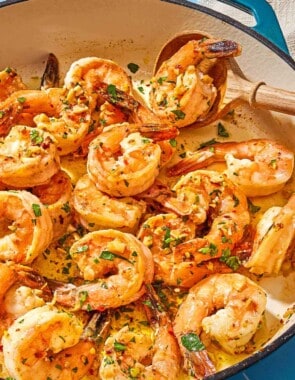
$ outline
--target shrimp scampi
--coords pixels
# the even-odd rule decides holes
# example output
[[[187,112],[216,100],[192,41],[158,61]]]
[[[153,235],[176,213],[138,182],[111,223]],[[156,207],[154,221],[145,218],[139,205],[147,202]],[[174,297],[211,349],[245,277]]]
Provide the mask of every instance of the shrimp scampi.
[[[21,317],[15,320],[5,333],[2,340],[5,365],[12,377],[17,380],[27,380],[31,379],[33,373],[36,380],[60,379],[69,380],[79,380],[87,373],[94,360],[96,351],[93,343],[89,341],[79,341],[83,331],[83,326],[81,321],[73,315],[62,311],[50,305],[44,305],[28,312]]]
[[[154,280],[162,282],[166,285],[173,286],[190,287],[208,275],[217,272],[231,272],[230,268],[218,260],[212,259],[207,262],[201,263],[196,263],[193,256],[185,257],[175,254],[176,247],[187,241],[194,239],[196,227],[192,221],[186,221],[179,217],[173,213],[167,213],[149,217],[142,225],[138,233],[138,238],[152,251],[155,268]]]
[[[183,216],[185,209],[188,218],[194,221],[198,226],[206,221],[210,228],[208,233],[183,242],[175,247],[174,260],[178,258],[182,261],[193,259],[195,265],[214,258],[220,258],[225,254],[230,252],[243,237],[246,226],[250,223],[250,218],[246,196],[223,174],[218,172],[206,170],[198,170],[189,173],[179,179],[173,188],[175,197],[168,197],[164,206],[169,208],[170,204],[175,213],[178,209]]]
[[[66,231],[71,221],[72,217],[72,212],[70,203],[72,196],[72,189],[73,191],[71,180],[68,174],[65,171],[61,170],[52,176],[49,182],[43,185],[36,186],[32,189],[32,193],[38,197],[41,202],[45,205],[51,218],[53,227],[53,239],[55,240],[62,236]]]
[[[12,261],[25,264],[31,263],[36,257],[46,249],[52,240],[53,232],[52,222],[48,211],[44,205],[40,202],[39,198],[27,191],[23,190],[19,191],[0,191],[0,261]]]
[[[215,340],[226,351],[233,354],[243,351],[257,330],[262,319],[266,304],[266,295],[263,289],[258,285],[247,277],[236,273],[231,274],[214,274],[203,280],[190,289],[187,297],[180,306],[174,321],[173,327],[179,343],[181,351],[185,361],[185,367],[188,372],[193,374],[194,378],[201,379],[215,372],[215,367],[202,341],[209,338]]]
[[[125,326],[108,338],[105,344],[103,359],[100,366],[99,375],[102,380],[113,379],[131,379],[129,378],[143,379],[176,380],[180,372],[180,354],[177,342],[172,330],[172,325],[166,313],[156,300],[154,293],[149,285],[146,293],[139,302],[143,303],[145,306],[147,318],[150,322],[154,334],[141,333],[135,329]]]
[[[200,149],[193,153],[187,151],[187,157],[168,170],[171,175],[178,175],[206,167],[216,162],[226,162],[226,173],[229,179],[238,186],[249,197],[270,195],[280,190],[291,177],[294,166],[294,153],[286,147],[273,140],[265,139],[253,139],[249,141],[217,143]]]
[[[15,125],[10,131],[8,135],[0,139],[0,181],[9,186],[19,188],[25,188],[40,185],[45,183],[55,174],[60,170],[60,160],[57,152],[57,148],[53,137],[48,133],[36,128],[33,128],[22,125]]]
[[[191,124],[197,120],[205,117],[213,106],[217,94],[217,90],[212,82],[214,81],[210,76],[200,70],[198,66],[204,58],[209,59],[224,57],[232,57],[240,54],[242,48],[236,42],[223,40],[211,39],[206,39],[202,40],[191,40],[184,45],[171,57],[166,61],[164,61],[152,79],[152,87],[150,93],[150,100],[151,108],[155,114],[168,122],[172,123],[178,127],[184,127]]]
[[[176,137],[177,133],[176,129],[172,127],[162,126],[142,126],[134,124],[124,123],[115,125],[105,128],[103,132],[92,141],[89,148],[89,152],[87,160],[87,170],[90,178],[96,185],[99,190],[112,196],[121,197],[134,195],[144,191],[150,187],[159,173],[161,156],[161,147],[155,142],[158,140],[165,140]]]
[[[144,201],[138,201],[131,197],[127,197],[119,198],[111,197],[97,189],[94,182],[92,182],[87,174],[79,179],[74,189],[72,202],[75,212],[75,216],[79,223],[88,230],[91,231],[108,228],[114,228],[126,232],[130,232],[135,231],[143,214],[144,214],[146,207]]]
[[[95,310],[103,310],[109,308],[113,308],[125,305],[138,299],[145,291],[144,284],[152,282],[154,271],[154,267],[151,253],[147,247],[142,244],[139,240],[129,233],[125,233],[111,229],[90,232],[76,242],[71,246],[70,253],[74,260],[76,261],[84,279],[90,282],[84,285],[76,286],[69,284],[56,289],[55,294],[55,299],[57,303],[74,309]]]
[[[258,223],[256,229],[256,233],[254,237],[253,246],[250,258],[244,263],[245,268],[249,268],[250,272],[257,274],[277,275],[281,268],[295,235],[295,196],[294,193],[283,207],[273,206],[266,211]]]
[[[273,301],[288,304],[288,313],[293,311],[290,297],[273,299],[278,295],[277,282],[289,291],[293,280],[295,235],[294,152],[275,139],[262,137],[264,129],[244,127],[255,116],[241,117],[249,109],[241,104],[236,112],[228,114],[224,105],[228,69],[242,50],[238,42],[210,37],[207,33],[187,31],[178,41],[173,38],[165,45],[156,59],[152,76],[147,78],[149,63],[146,57],[123,66],[110,59],[91,56],[75,60],[60,78],[66,62],[62,56],[60,72],[58,58],[49,53],[45,73],[31,78],[32,89],[13,68],[0,71],[0,379],[29,380],[125,380],[129,379],[152,380],[206,379],[263,348],[269,339],[274,339],[289,316],[283,309],[274,315],[271,309]],[[213,123],[220,114],[225,124],[224,131]],[[238,141],[218,142],[230,136]],[[250,133],[258,138],[242,141]]]

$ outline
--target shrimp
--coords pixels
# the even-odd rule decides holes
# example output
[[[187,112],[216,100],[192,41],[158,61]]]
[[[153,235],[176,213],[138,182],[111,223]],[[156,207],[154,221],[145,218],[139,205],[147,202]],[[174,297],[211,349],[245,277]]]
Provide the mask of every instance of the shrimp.
[[[43,90],[30,90],[26,89],[13,92],[10,96],[0,103],[0,112],[2,116],[0,120],[0,136],[6,136],[9,132],[12,126],[18,124],[22,124],[22,120],[25,125],[35,126],[33,119],[34,116],[40,113],[45,113],[49,116],[57,116],[62,107],[62,98],[65,90],[58,88],[54,88],[45,91]]]
[[[205,221],[210,228],[208,233],[200,237],[198,236],[190,240],[185,241],[175,246],[174,251],[174,259],[177,262],[189,261],[193,260],[195,266],[205,261],[222,257],[226,261],[224,256],[230,255],[232,249],[240,242],[243,237],[245,229],[250,222],[247,198],[224,174],[215,171],[203,170],[196,170],[180,178],[172,189],[172,193],[165,191],[160,191],[157,201],[160,201],[164,207],[183,217],[192,221],[197,225],[199,230],[198,235],[201,235]]]
[[[186,299],[180,306],[174,321],[173,326],[174,332],[178,340],[181,352],[184,358],[184,363],[185,369],[197,379],[201,379],[215,372],[215,368],[201,339],[208,338],[212,339],[217,342],[226,351],[232,354],[244,351],[247,344],[254,335],[260,324],[266,305],[266,295],[264,291],[261,287],[245,276],[235,273],[230,274],[214,274],[203,280],[191,288]]]
[[[40,200],[46,207],[51,218],[53,226],[53,236],[52,240],[55,240],[61,237],[66,231],[72,219],[72,212],[70,203],[72,195],[72,186],[71,179],[67,173],[61,170],[54,175],[53,175],[48,183],[43,185],[36,186],[32,189],[32,193],[37,196]]]
[[[52,240],[53,232],[52,222],[47,209],[36,196],[27,191],[24,190],[20,191],[0,191],[0,243],[0,261],[12,261],[25,264],[31,263],[40,253],[46,249]]]
[[[79,268],[88,284],[78,286],[70,285],[57,288],[55,292],[55,298],[56,302],[62,305],[76,309],[91,310],[103,310],[107,308],[115,308],[132,302],[139,298],[145,291],[144,284],[152,281],[154,269],[152,256],[148,248],[132,235],[115,230],[111,229],[91,232],[85,235],[71,246],[70,253],[73,259],[77,263]]]
[[[130,232],[135,231],[146,208],[145,202],[136,200],[131,197],[119,198],[113,198],[105,194],[98,190],[87,174],[79,179],[74,188],[72,203],[74,208],[77,221],[85,228],[90,231],[109,228],[117,229],[126,232]]]
[[[244,263],[245,268],[249,268],[250,272],[257,274],[266,274],[271,275],[278,274],[285,259],[286,255],[295,235],[295,196],[294,193],[283,207],[272,207],[266,211],[257,225],[253,245],[252,252],[249,260]]]
[[[228,266],[216,259],[209,260],[208,262],[195,264],[194,257],[182,257],[179,255],[175,255],[175,248],[185,242],[194,239],[196,227],[194,222],[183,219],[172,213],[167,214],[158,214],[147,219],[142,225],[138,233],[138,238],[152,251],[155,267],[155,271],[154,280],[163,282],[165,285],[172,286],[190,287],[202,279],[210,274],[218,272],[230,272],[231,270]]]
[[[4,331],[11,325],[14,320],[33,308],[41,306],[45,304],[45,300],[51,299],[52,294],[45,280],[37,273],[29,267],[17,264],[15,264],[11,263],[0,263],[0,322],[0,339],[2,336]]]
[[[13,68],[8,67],[1,71],[0,74],[0,102],[4,101],[7,98],[14,92],[21,90],[26,89],[26,85],[23,82],[21,78]]]
[[[58,114],[54,116],[51,116],[47,113],[40,111],[38,113],[33,119],[37,127],[53,135],[57,143],[59,156],[63,156],[72,153],[78,149],[91,129],[96,128],[91,124],[94,122],[93,117],[96,105],[95,99],[91,98],[84,88],[78,83],[76,85],[69,89],[64,88],[60,98],[60,102],[62,105]],[[51,92],[55,89],[46,90]]]
[[[121,91],[128,93],[131,93],[132,83],[130,78],[127,74],[118,64],[111,60],[95,57],[85,57],[87,58],[82,58],[72,63],[64,79],[65,87],[69,89],[77,83],[80,83],[87,88],[89,93],[93,92],[103,84],[112,85]],[[113,90],[113,86],[109,91]]]
[[[79,341],[83,330],[83,326],[80,320],[73,315],[58,309],[49,304],[33,309],[15,321],[8,329],[2,339],[4,359],[4,363],[8,371],[10,376],[17,380],[23,380],[32,379],[32,373],[35,380],[46,380],[50,379],[55,380],[79,380],[86,374],[91,367],[94,360],[96,351],[94,344],[89,341]]]
[[[60,162],[55,143],[53,137],[49,134],[39,129],[20,125],[15,125],[10,131],[8,135],[0,140],[0,179],[3,184],[17,188],[25,188],[40,185],[46,183],[53,175],[59,171],[60,167]]]
[[[284,146],[273,140],[265,139],[253,139],[243,142],[233,142],[219,143],[200,149],[194,153],[188,153],[187,157],[169,169],[169,175],[177,175],[208,166],[215,162],[225,161],[227,166],[226,174],[231,181],[240,187],[243,192],[248,196],[263,196],[272,194],[280,190],[290,178],[293,172],[294,164],[294,153]]]
[[[161,149],[159,145],[152,141],[174,138],[177,134],[177,129],[164,126],[141,126],[134,124],[123,123],[105,128],[104,131],[91,142],[87,162],[87,170],[90,178],[99,190],[109,195],[118,197],[131,196],[142,192],[152,185],[159,172],[159,167],[161,156]],[[144,136],[152,136],[150,138]]]
[[[146,295],[140,301],[145,304],[147,318],[150,322],[153,332],[152,336],[147,333],[137,331],[127,325],[122,328],[106,340],[104,349],[105,353],[102,360],[99,372],[101,380],[114,379],[127,379],[134,378],[138,379],[177,380],[180,370],[180,355],[178,345],[174,335],[173,335],[171,323],[167,315],[154,297],[154,291],[151,292],[149,285]]]
[[[232,57],[240,54],[241,48],[236,42],[212,39],[204,40],[191,40],[181,47],[175,54],[162,64],[151,81],[150,102],[151,108],[156,115],[160,117],[163,121],[172,123],[178,127],[184,127],[206,116],[210,110],[217,96],[217,90],[213,84],[213,79],[201,71],[198,65],[204,58],[212,59],[222,57]]]

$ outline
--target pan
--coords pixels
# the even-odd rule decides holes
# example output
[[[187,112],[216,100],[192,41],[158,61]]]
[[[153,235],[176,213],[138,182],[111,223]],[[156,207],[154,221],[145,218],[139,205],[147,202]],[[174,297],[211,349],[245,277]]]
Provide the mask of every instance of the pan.
[[[195,1],[125,0],[70,0],[28,0],[26,1],[4,1],[0,3],[1,25],[1,49],[0,62],[2,68],[8,67],[15,68],[29,88],[38,89],[49,53],[54,53],[59,63],[59,75],[62,82],[72,62],[85,57],[98,57],[115,61],[126,71],[138,88],[152,77],[155,61],[163,44],[176,34],[186,31],[200,30],[219,38],[237,41],[242,47],[242,54],[236,58],[239,68],[245,77],[253,83],[262,81],[271,86],[294,92],[295,75],[294,71],[295,63],[288,53],[288,49],[275,16],[266,2],[258,3],[239,0],[231,3],[252,14],[256,21],[256,25],[250,28]],[[259,277],[259,283],[267,294],[267,303],[263,330],[258,347],[248,354],[236,355],[234,361],[219,348],[214,355],[222,358],[213,374],[208,374],[207,379],[225,379],[244,370],[266,356],[274,357],[272,353],[294,336],[294,272],[290,266],[280,275]],[[278,141],[291,151],[294,151],[295,141],[294,133],[295,123],[294,116],[253,108],[245,101],[222,119],[202,128],[182,127],[178,138],[178,147],[185,146],[185,150],[193,150],[202,143],[218,139],[225,143],[224,136],[218,136],[216,128],[221,125],[229,134],[231,140],[242,141],[253,139],[272,139]],[[282,193],[264,197],[252,197],[250,201],[262,210],[266,210],[272,206],[283,206],[288,196],[294,191],[293,176]],[[42,268],[45,275],[53,280],[60,277],[52,275],[52,265],[48,262],[36,265],[38,269]],[[64,165],[72,176],[76,175],[78,164],[74,164],[75,170],[71,173],[72,158]],[[9,378],[14,375],[2,369],[2,378]],[[125,348],[117,342],[117,350],[123,352]],[[178,156],[171,159],[170,166],[179,160]],[[135,371],[131,375],[135,378],[139,377],[139,372]],[[18,380],[28,378],[19,376]],[[117,378],[113,373],[110,378]],[[147,298],[145,304],[150,302]]]

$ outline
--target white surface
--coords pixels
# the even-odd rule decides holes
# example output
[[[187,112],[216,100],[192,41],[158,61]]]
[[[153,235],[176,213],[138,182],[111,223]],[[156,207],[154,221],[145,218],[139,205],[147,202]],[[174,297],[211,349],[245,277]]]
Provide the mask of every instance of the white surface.
[[[295,60],[295,24],[294,20],[295,14],[295,0],[266,0],[273,8],[276,14],[278,19],[286,41],[291,55]],[[255,22],[252,16],[248,14],[235,9],[219,1],[213,0],[198,0],[199,3],[209,6],[211,8],[226,14],[235,19],[235,18],[239,21],[244,23],[249,26],[253,26]],[[1,2],[5,0],[0,0]],[[195,0],[190,0],[193,2]]]

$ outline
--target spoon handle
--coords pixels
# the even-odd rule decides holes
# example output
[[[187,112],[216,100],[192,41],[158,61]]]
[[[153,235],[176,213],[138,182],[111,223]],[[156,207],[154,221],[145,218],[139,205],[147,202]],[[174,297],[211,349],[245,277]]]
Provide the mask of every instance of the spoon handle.
[[[249,99],[250,103],[253,107],[271,110],[291,115],[295,115],[295,92],[289,91],[268,86],[260,82],[258,86],[254,87],[254,91],[250,95]]]

